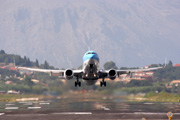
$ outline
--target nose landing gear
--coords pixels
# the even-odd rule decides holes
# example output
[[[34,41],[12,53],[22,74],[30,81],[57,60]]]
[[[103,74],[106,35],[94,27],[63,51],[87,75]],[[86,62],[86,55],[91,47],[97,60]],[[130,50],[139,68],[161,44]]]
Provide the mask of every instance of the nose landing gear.
[[[90,64],[90,73],[93,73],[93,69],[94,65],[92,64]]]

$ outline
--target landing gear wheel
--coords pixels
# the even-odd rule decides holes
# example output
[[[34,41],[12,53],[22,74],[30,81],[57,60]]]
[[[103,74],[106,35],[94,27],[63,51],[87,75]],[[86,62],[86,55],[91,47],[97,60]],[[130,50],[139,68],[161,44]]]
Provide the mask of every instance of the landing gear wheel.
[[[103,85],[106,87],[106,83],[107,82],[104,81],[100,82],[100,84],[101,88]]]
[[[104,86],[106,87],[106,82],[104,82]]]
[[[81,86],[81,82],[77,81],[79,82],[76,81],[75,83],[75,87],[79,86],[80,87]]]
[[[78,83],[79,87],[81,86],[81,82]]]
[[[75,83],[75,87],[79,86],[80,87],[81,86],[81,82],[79,82],[79,78],[77,76],[77,81]]]
[[[101,81],[100,84],[101,88],[103,84]]]

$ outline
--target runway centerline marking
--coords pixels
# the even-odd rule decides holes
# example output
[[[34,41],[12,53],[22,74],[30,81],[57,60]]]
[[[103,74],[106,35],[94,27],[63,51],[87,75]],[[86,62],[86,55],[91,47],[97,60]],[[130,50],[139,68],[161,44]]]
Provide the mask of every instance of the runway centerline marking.
[[[19,109],[19,107],[7,107],[4,109]]]
[[[6,106],[11,106],[16,104],[6,104]]]
[[[91,112],[62,112],[58,113],[53,113],[51,114],[56,114],[69,115],[91,115],[93,113]]]
[[[44,116],[49,114],[9,114],[5,116],[11,116],[12,118],[12,116],[16,117],[16,116],[20,117],[24,117],[27,116],[25,117],[30,116]]]
[[[156,103],[143,103],[149,105],[155,104]]]
[[[42,107],[29,107],[26,109],[40,109]]]
[[[110,109],[104,106],[101,106],[102,109],[106,110],[110,110]]]
[[[162,115],[166,115],[168,113],[159,113],[147,112],[134,112],[134,114],[147,114],[152,115],[157,114]],[[180,115],[180,113],[174,113],[172,114]]]
[[[47,105],[45,104],[49,105],[51,103],[45,103],[47,102],[43,103],[38,103],[41,105]]]

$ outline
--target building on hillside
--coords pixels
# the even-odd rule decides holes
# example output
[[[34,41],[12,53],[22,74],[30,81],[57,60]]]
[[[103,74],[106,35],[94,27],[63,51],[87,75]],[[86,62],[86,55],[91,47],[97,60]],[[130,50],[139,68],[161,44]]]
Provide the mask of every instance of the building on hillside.
[[[144,80],[151,79],[153,76],[154,72],[150,71],[145,72],[142,71],[134,73],[134,76],[133,74],[132,79],[140,80]]]
[[[140,72],[135,72],[133,76],[142,76],[146,75],[146,73],[142,71],[138,71]]]
[[[146,75],[148,75],[153,76],[154,74],[155,73],[151,71],[147,71],[146,73],[145,71]]]
[[[150,68],[151,65],[148,65],[144,67],[145,69]]]
[[[154,72],[150,71],[145,72],[141,71],[137,72],[136,72],[132,74],[132,77],[129,77],[131,76],[127,74],[121,75],[120,75],[119,79],[120,77],[121,81],[126,81],[127,82],[133,79],[138,80],[143,80],[152,79],[152,78],[154,74]]]
[[[5,84],[10,85],[15,85],[15,83],[11,81],[6,81]]]
[[[9,65],[6,65],[1,63],[0,68],[2,69],[6,69],[16,71],[18,71],[16,67],[15,67],[13,63],[9,63]]]
[[[8,89],[7,94],[20,94],[20,91],[10,90],[9,91]]]
[[[24,74],[29,76],[30,75],[34,73],[32,71],[24,70],[19,70],[20,74],[23,75]]]
[[[179,86],[180,86],[180,80],[174,80],[170,82],[171,87],[172,85]]]
[[[36,84],[39,83],[39,80],[34,79],[30,80]]]
[[[0,94],[6,94],[6,91],[0,91]]]
[[[18,71],[16,67],[10,67],[9,70]]]
[[[176,87],[180,86],[180,80],[174,80],[172,81],[171,82],[166,84],[166,86],[165,84],[166,88],[171,89],[174,84]]]
[[[145,72],[142,71],[134,73],[134,75],[139,76],[144,76],[148,75],[153,76],[154,72],[150,71]]]
[[[180,67],[180,64],[175,64],[174,67]]]

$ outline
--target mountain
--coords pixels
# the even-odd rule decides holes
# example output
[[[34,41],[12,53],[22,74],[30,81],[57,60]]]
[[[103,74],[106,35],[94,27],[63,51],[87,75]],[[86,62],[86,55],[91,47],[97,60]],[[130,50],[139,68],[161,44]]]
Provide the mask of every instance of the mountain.
[[[4,49],[8,53],[20,54],[22,56],[28,56],[31,60],[39,59],[42,64],[46,59],[50,64],[60,68],[74,67],[75,68],[82,64],[82,57],[89,47],[98,53],[100,58],[101,66],[107,61],[113,60],[119,67],[121,66],[134,67],[147,65],[153,63],[163,63],[165,58],[172,60],[174,63],[178,63],[180,59],[180,0],[150,0],[152,1],[142,0],[135,1],[129,0],[72,0],[5,0],[7,1],[2,0],[0,6],[0,49]]]

